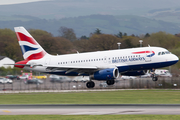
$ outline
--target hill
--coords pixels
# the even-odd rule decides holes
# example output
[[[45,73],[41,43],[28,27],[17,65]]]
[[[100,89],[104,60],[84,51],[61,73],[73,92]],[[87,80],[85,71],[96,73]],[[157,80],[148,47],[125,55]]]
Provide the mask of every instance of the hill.
[[[94,15],[86,16],[74,17],[59,19],[60,20],[53,19],[45,20],[47,19],[42,19],[30,16],[16,16],[18,15],[14,16],[22,20],[8,20],[0,21],[0,28],[8,28],[12,29],[12,31],[15,26],[23,26],[28,29],[41,29],[47,31],[51,33],[55,36],[58,36],[58,29],[62,26],[68,27],[69,28],[73,28],[77,36],[79,37],[83,35],[89,36],[90,33],[92,33],[98,28],[100,29],[102,33],[111,34],[116,34],[120,31],[124,33],[126,32],[128,35],[135,34],[133,35],[138,35],[147,33],[151,33],[160,31],[164,31],[173,34],[179,33],[180,29],[180,27],[173,23],[161,21],[159,20],[154,20],[143,17],[136,16],[132,15],[121,15],[117,16],[109,15]]]

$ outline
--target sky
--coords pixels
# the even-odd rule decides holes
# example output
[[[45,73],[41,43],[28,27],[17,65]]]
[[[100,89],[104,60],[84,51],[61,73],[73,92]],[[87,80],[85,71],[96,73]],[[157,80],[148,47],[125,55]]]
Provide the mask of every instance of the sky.
[[[45,0],[0,0],[0,5],[4,5],[13,4],[25,3],[32,2],[43,1],[47,1]]]

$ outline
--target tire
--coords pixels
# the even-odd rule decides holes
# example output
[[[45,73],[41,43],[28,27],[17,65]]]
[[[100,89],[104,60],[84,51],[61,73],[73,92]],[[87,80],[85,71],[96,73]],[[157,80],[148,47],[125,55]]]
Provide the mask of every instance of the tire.
[[[92,81],[90,81],[86,83],[86,87],[89,88],[93,88],[95,85],[96,84]]]
[[[91,83],[91,88],[94,88],[95,84],[92,80]]]
[[[152,77],[153,82],[154,81],[157,81],[159,79],[156,77]]]
[[[116,82],[113,80],[108,80],[106,81],[107,85],[112,85]]]
[[[86,85],[87,88],[91,88],[91,86],[90,82],[87,82]]]
[[[112,85],[116,82],[114,80],[111,80],[111,85]]]

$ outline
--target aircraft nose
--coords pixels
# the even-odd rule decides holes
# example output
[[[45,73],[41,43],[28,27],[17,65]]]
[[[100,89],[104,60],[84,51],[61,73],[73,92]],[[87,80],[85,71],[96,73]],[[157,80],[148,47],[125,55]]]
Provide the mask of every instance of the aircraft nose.
[[[175,55],[173,53],[172,59],[178,62],[179,60],[179,58]]]
[[[175,60],[179,61],[179,59],[175,54]]]

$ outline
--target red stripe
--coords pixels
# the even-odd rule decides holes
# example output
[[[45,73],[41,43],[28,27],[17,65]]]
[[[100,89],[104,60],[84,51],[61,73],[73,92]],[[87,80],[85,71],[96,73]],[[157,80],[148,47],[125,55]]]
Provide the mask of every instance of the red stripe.
[[[153,52],[154,54],[154,51],[141,51],[139,52],[131,52],[134,54],[140,54],[145,53],[149,53]]]
[[[20,41],[26,41],[35,45],[37,45],[37,42],[31,37],[29,37],[19,32],[16,32],[16,34],[19,42]]]
[[[46,53],[47,52],[43,51],[42,52],[30,55],[26,60],[31,60],[40,59],[44,57]]]

